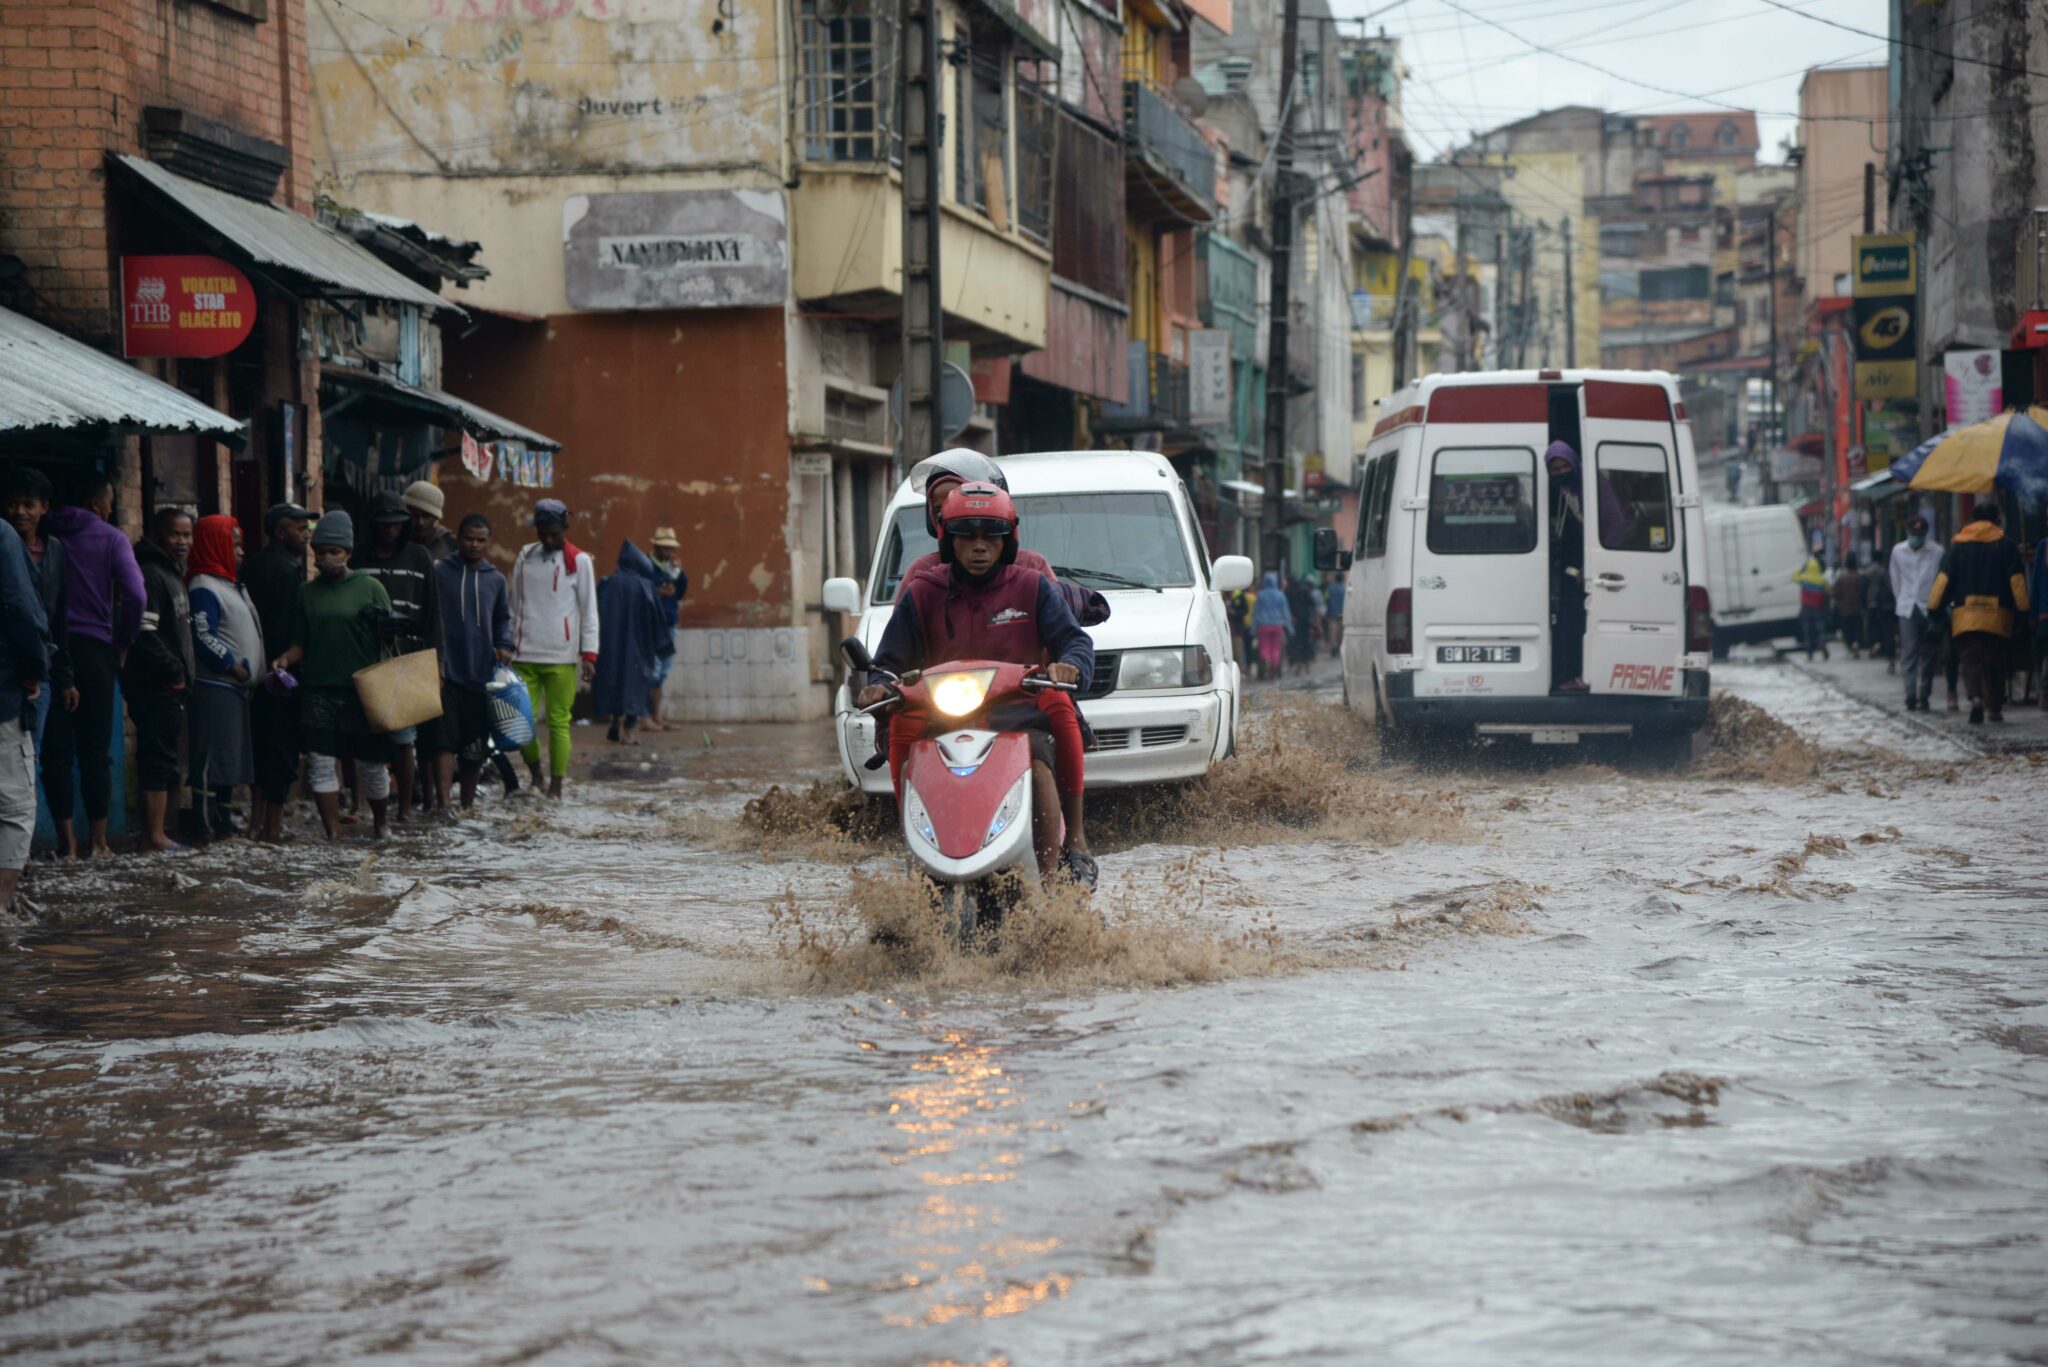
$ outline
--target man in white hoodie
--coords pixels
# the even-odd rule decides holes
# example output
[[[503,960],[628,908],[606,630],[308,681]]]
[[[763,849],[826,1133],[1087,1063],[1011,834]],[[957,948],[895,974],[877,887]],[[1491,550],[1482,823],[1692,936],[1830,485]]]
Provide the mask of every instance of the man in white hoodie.
[[[521,547],[508,577],[514,640],[513,667],[524,681],[538,713],[544,712],[549,738],[550,797],[560,798],[570,759],[572,711],[578,684],[591,682],[599,649],[599,619],[596,598],[596,571],[590,557],[565,539],[569,513],[562,501],[550,498],[537,501],[532,522],[539,540]],[[523,750],[535,787],[540,785],[540,754],[538,737]]]

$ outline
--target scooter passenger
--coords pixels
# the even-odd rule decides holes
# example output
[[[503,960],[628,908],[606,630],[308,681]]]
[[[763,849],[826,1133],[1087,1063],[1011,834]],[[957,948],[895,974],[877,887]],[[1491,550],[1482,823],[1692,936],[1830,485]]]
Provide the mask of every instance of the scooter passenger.
[[[1094,648],[1054,581],[1019,564],[1018,515],[1009,494],[990,483],[960,485],[945,500],[938,519],[941,558],[947,570],[943,584],[927,578],[905,583],[875,654],[875,665],[893,675],[952,660],[981,659],[1032,666],[1049,657],[1044,673],[1056,682],[1085,687],[1094,666]],[[1065,849],[1059,840],[1061,800],[1051,764],[1034,753],[1033,795],[1037,861],[1043,878],[1064,867],[1073,878],[1093,886],[1095,865],[1069,826]],[[900,799],[903,764],[914,744],[926,734],[925,718],[900,712],[892,719],[889,740],[891,774]],[[1076,709],[1068,693],[1048,690],[1035,700],[1056,738],[1063,719],[1072,723]],[[859,695],[859,706],[870,706],[890,696],[887,685],[871,684]]]
[[[1093,886],[1098,869],[1089,851],[1085,831],[1085,753],[1089,743],[1078,707],[1048,711],[1055,751],[1055,774],[1066,831],[1063,858],[1075,876]],[[913,489],[925,495],[928,533],[940,540],[940,514],[949,495],[970,481],[1008,491],[1007,479],[995,461],[972,449],[953,447],[914,465],[909,477]],[[1039,553],[1019,547],[1015,562],[1018,567],[1040,574],[1058,590],[1081,626],[1098,625],[1109,617],[1108,601],[1098,592],[1059,580],[1051,564]],[[950,570],[940,551],[919,557],[906,568],[898,590],[897,603],[914,583],[928,583],[943,592]]]

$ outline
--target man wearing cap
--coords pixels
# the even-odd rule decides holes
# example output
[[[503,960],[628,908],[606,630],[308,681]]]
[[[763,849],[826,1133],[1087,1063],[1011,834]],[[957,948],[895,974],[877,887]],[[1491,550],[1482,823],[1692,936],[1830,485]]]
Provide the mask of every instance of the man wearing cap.
[[[565,539],[570,513],[559,499],[539,499],[531,521],[539,539],[520,548],[508,577],[514,636],[514,664],[538,710],[544,707],[549,738],[549,795],[559,799],[569,765],[572,713],[578,682],[588,683],[593,677],[600,636],[595,570],[590,557]],[[540,784],[538,737],[522,751],[536,787]]]
[[[370,540],[356,562],[357,571],[377,579],[384,586],[394,616],[404,621],[395,624],[387,637],[400,653],[438,648],[441,626],[432,555],[412,538],[414,515],[399,497],[384,492],[372,499]],[[430,754],[440,751],[439,718],[417,727],[406,727],[387,734],[396,773],[398,799],[394,816],[397,823],[406,824],[417,773],[417,750],[423,748]],[[427,744],[420,746],[421,730],[428,731]]]
[[[265,659],[278,659],[293,642],[298,591],[305,582],[312,514],[306,508],[289,502],[272,506],[263,517],[267,546],[243,563],[242,582],[255,609],[261,629]],[[258,690],[251,699],[251,725],[255,756],[255,781],[252,787],[252,838],[273,843],[281,839],[283,817],[298,770],[298,700],[281,678]]]
[[[409,485],[402,496],[403,504],[410,514],[412,541],[425,549],[435,564],[459,551],[459,537],[440,522],[445,510],[445,497],[443,491],[430,481],[420,480]]]
[[[383,657],[377,624],[390,615],[391,602],[382,584],[372,576],[351,572],[349,562],[356,535],[348,513],[336,510],[322,516],[311,537],[317,575],[298,588],[291,645],[272,662],[272,671],[296,675],[300,682],[300,746],[308,755],[308,779],[328,840],[339,838],[340,758],[356,758],[363,793],[370,801],[377,836],[385,835],[390,776],[387,767],[390,749],[384,737],[372,733],[354,683],[354,675]]]
[[[688,576],[679,563],[680,542],[672,527],[663,526],[656,529],[652,542],[655,569],[661,581],[655,590],[671,642],[677,628],[680,606],[688,586]],[[646,730],[666,730],[661,714],[663,689],[675,659],[675,653],[672,649],[657,655],[649,702],[649,712],[642,724]]]

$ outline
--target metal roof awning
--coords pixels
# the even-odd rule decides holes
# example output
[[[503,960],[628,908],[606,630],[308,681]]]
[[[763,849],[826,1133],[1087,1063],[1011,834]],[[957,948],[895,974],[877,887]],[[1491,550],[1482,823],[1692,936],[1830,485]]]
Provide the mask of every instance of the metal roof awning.
[[[0,431],[58,431],[101,426],[141,432],[188,432],[216,434],[239,442],[246,426],[143,372],[8,309],[0,308]]]
[[[1263,496],[1264,490],[1261,485],[1248,481],[1233,479],[1218,480],[1219,487],[1231,490],[1242,495],[1253,496]]]
[[[322,379],[357,387],[359,391],[415,412],[440,426],[465,431],[485,441],[514,441],[536,450],[559,450],[562,443],[460,397],[429,387],[408,384],[388,375],[330,367],[322,370]]]
[[[463,312],[457,305],[413,282],[349,238],[309,218],[268,203],[242,198],[175,174],[147,160],[120,154],[115,160],[208,228],[222,235],[254,263],[299,275],[337,293],[417,305],[425,309]]]
[[[1901,491],[1905,486],[1893,478],[1888,469],[1849,484],[1849,491],[1852,496],[1880,500]]]

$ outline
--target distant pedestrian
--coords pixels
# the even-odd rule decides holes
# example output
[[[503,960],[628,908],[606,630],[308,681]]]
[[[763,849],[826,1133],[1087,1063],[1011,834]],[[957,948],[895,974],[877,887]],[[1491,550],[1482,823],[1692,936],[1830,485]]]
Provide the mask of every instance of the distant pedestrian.
[[[491,750],[494,729],[487,687],[498,666],[512,661],[514,644],[507,580],[487,558],[492,526],[482,514],[470,514],[459,523],[457,554],[443,559],[434,567],[441,622],[441,654],[443,711],[434,760],[437,808],[447,809],[451,781],[459,765],[461,810],[472,810],[482,762]]]
[[[53,642],[20,538],[9,523],[0,522],[0,912],[14,913],[20,877],[30,854],[36,819],[35,748],[29,725],[35,702],[47,684]]]
[[[1870,650],[1885,657],[1888,675],[1897,673],[1898,623],[1895,597],[1889,573],[1879,573],[1873,565],[1866,572],[1866,617]]]
[[[311,537],[317,577],[300,585],[295,609],[292,644],[272,664],[272,669],[294,673],[299,680],[301,733],[299,744],[307,756],[308,781],[328,840],[339,838],[340,760],[352,757],[357,763],[362,792],[369,799],[377,837],[385,835],[390,787],[389,746],[384,737],[371,732],[353,677],[384,657],[378,627],[390,614],[391,602],[383,586],[374,576],[353,573],[348,566],[356,537],[350,516],[342,510],[322,515]]]
[[[1828,635],[1829,587],[1825,570],[1817,557],[1810,555],[1793,577],[1800,594],[1799,626],[1801,642],[1809,663],[1817,650],[1824,660],[1829,659]]]
[[[1260,678],[1269,680],[1280,677],[1283,666],[1286,645],[1294,630],[1292,609],[1277,572],[1267,570],[1257,595],[1253,613],[1253,623],[1257,637],[1260,660]]]
[[[408,486],[401,497],[403,505],[410,515],[410,533],[412,542],[426,550],[431,560],[436,563],[457,553],[459,548],[459,536],[441,523],[445,507],[445,495],[440,487],[427,480],[419,480]]]
[[[1978,503],[1972,520],[1959,531],[1944,556],[1928,599],[1929,608],[1948,607],[1970,711],[1969,723],[2003,722],[2006,646],[2016,618],[2027,613],[2029,602],[2025,571],[2016,544],[2004,535],[1997,503]]]
[[[1930,524],[1925,517],[1915,516],[1908,521],[1906,540],[1892,547],[1887,578],[1894,600],[1901,641],[1899,672],[1903,677],[1907,711],[1927,711],[1935,673],[1940,664],[1944,643],[1940,627],[1944,616],[1928,602],[1945,553],[1942,545],[1930,538]]]
[[[178,847],[166,830],[166,819],[179,784],[190,688],[196,670],[185,571],[194,533],[193,514],[180,507],[166,504],[155,511],[148,535],[135,547],[145,587],[142,629],[121,670],[121,687],[136,734],[136,770],[146,844],[160,853]]]
[[[1845,643],[1853,658],[1861,658],[1864,646],[1863,634],[1866,581],[1853,559],[1846,558],[1831,588],[1834,612]]]
[[[1294,673],[1302,674],[1307,672],[1316,655],[1316,632],[1318,616],[1313,589],[1303,577],[1297,575],[1289,577],[1285,594],[1290,610],[1293,629],[1288,638],[1288,657]]]
[[[601,646],[595,569],[588,555],[566,540],[570,513],[562,502],[548,497],[537,502],[531,521],[538,539],[521,548],[508,575],[515,644],[514,668],[525,682],[537,712],[544,710],[549,742],[549,796],[560,799],[570,760],[573,710],[578,682],[590,683]],[[536,788],[540,782],[540,748],[538,737],[522,751]]]
[[[2043,535],[2035,544],[2031,568],[2029,588],[2032,635],[2038,672],[2037,687],[2037,701],[2041,710],[2048,711],[2048,535]]]
[[[198,520],[187,565],[187,590],[190,603],[196,674],[189,698],[189,780],[193,831],[202,837],[223,838],[235,833],[231,817],[232,789],[255,781],[250,697],[268,669],[258,614],[238,576],[244,557],[241,529],[232,517],[214,514]]]
[[[1345,578],[1341,573],[1332,573],[1327,576],[1324,593],[1326,605],[1325,632],[1331,658],[1340,657],[1343,632],[1343,619],[1347,590]]]
[[[269,509],[263,518],[268,544],[255,556],[244,561],[241,578],[259,622],[263,640],[262,660],[273,661],[285,653],[294,640],[298,592],[305,583],[312,514],[302,506],[284,502]],[[282,820],[299,767],[299,700],[286,679],[266,680],[265,686],[251,696],[251,725],[254,759],[251,835],[272,844],[282,839]]]
[[[123,661],[141,629],[145,588],[132,544],[110,521],[115,503],[112,479],[97,472],[85,476],[73,492],[71,503],[46,516],[44,527],[63,542],[67,605],[65,641],[79,695],[78,707],[49,714],[43,748],[44,787],[56,830],[58,852],[66,857],[109,855],[108,828],[113,790],[111,752],[117,717],[117,686]],[[74,829],[74,808],[81,796],[88,827],[88,841],[81,846]]]
[[[607,739],[615,743],[638,744],[632,734],[647,707],[661,654],[673,654],[674,644],[663,613],[656,585],[662,581],[653,561],[629,539],[622,544],[615,573],[606,576],[597,589],[604,648],[598,659],[592,693],[593,712],[609,721]]]
[[[23,466],[9,473],[0,485],[0,508],[21,539],[49,631],[53,649],[48,685],[40,690],[33,708],[32,732],[39,755],[44,745],[45,719],[53,706],[71,714],[80,703],[66,644],[68,595],[63,542],[46,532],[42,524],[51,507],[53,490],[47,477],[32,467]]]
[[[436,648],[441,621],[435,592],[434,559],[425,547],[411,539],[413,516],[399,498],[384,492],[371,502],[371,537],[352,565],[356,572],[376,578],[386,591],[393,617],[386,636],[399,654]],[[406,824],[417,772],[417,756],[423,747],[430,754],[439,749],[439,717],[417,726],[402,727],[385,735],[396,772],[395,822]],[[428,735],[428,745],[419,746],[422,730]]]
[[[688,588],[688,576],[679,562],[680,543],[673,528],[664,526],[656,529],[652,542],[654,565],[662,580],[657,589],[670,648],[657,656],[655,676],[650,692],[648,713],[644,723],[648,730],[666,730],[663,714],[663,691],[676,656],[675,633],[678,625],[680,608]]]

